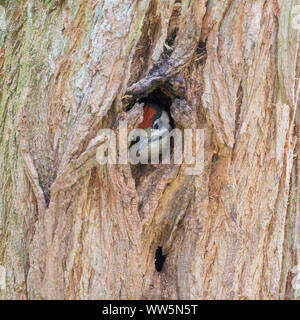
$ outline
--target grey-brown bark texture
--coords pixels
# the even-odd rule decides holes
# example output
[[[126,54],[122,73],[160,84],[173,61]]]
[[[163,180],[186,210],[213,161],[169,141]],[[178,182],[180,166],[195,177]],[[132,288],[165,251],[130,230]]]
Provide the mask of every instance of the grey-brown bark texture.
[[[292,26],[292,8],[300,3],[296,0],[223,0],[129,0],[4,1],[0,4],[5,7],[7,29],[0,34],[0,265],[6,269],[6,288],[0,288],[0,297],[4,299],[153,299],[293,299],[297,297],[291,284],[291,268],[299,263],[299,185],[299,83],[300,65],[297,32]],[[141,169],[128,165],[98,165],[95,155],[97,147],[103,142],[96,133],[102,128],[116,128],[120,119],[127,119],[132,127],[141,117],[141,107],[132,104],[154,93],[170,102],[175,124],[178,128],[205,128],[205,170],[201,176],[184,176],[185,166],[149,165]],[[162,272],[158,273],[154,265],[155,251],[160,245],[166,257]]]

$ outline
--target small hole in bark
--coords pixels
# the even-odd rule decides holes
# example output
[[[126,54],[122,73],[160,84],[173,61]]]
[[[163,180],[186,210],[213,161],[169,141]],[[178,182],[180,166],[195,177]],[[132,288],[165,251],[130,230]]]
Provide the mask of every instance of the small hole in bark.
[[[165,255],[164,256],[162,252],[162,248],[163,247],[159,246],[156,251],[155,256],[155,267],[157,272],[161,272],[165,261],[166,256]]]
[[[219,157],[217,153],[215,153],[214,155],[213,153],[212,162],[214,163],[218,161]]]

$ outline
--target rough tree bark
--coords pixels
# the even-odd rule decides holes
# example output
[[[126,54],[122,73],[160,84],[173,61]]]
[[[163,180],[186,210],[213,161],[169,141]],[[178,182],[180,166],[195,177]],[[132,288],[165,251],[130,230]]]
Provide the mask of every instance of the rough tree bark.
[[[5,271],[6,285],[0,288],[0,297],[4,299],[221,299],[293,299],[298,296],[291,284],[291,268],[299,263],[299,159],[299,83],[300,65],[297,32],[291,25],[293,6],[300,4],[298,0],[226,0],[222,1],[206,0],[81,0],[0,1],[5,8],[7,29],[0,32],[0,264]],[[169,104],[177,128],[205,128],[205,169],[202,176],[184,176],[184,166],[147,166],[141,170],[125,165],[99,165],[95,158],[96,149],[102,142],[96,133],[102,128],[115,128],[120,119],[140,119],[141,107],[131,107],[137,101],[146,99],[151,95]],[[162,247],[166,259],[161,273],[155,270],[154,260],[157,247]]]

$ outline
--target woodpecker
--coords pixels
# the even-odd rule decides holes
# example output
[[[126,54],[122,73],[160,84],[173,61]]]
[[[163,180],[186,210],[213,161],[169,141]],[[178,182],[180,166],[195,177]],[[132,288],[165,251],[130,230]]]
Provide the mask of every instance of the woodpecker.
[[[137,129],[143,129],[144,131],[142,135],[140,130],[136,130],[137,134],[133,133],[133,139],[136,141],[132,141],[129,150],[129,156],[132,163],[136,163],[134,159],[138,159],[143,164],[149,163],[152,159],[159,159],[159,155],[161,155],[163,150],[167,150],[169,142],[169,138],[170,132],[172,128],[170,122],[170,118],[167,112],[157,105],[155,104],[145,104],[143,112],[143,121],[139,125]]]

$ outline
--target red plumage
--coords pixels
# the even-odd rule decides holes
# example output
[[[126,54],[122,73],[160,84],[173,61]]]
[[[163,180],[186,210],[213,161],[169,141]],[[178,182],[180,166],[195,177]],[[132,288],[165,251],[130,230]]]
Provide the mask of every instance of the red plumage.
[[[153,120],[157,111],[154,107],[147,105],[149,106],[144,106],[143,120],[142,123],[139,124],[138,128],[140,129],[144,129],[148,128],[152,126]]]

